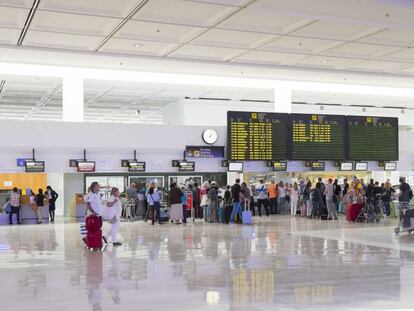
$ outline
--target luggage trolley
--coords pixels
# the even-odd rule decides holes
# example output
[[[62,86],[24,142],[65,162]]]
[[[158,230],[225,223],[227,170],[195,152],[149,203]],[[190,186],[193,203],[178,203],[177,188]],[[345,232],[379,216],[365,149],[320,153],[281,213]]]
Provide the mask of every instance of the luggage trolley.
[[[395,228],[394,232],[397,235],[402,232],[407,232],[409,233],[414,232],[414,209],[410,208],[410,203],[408,202],[399,202],[399,226]]]

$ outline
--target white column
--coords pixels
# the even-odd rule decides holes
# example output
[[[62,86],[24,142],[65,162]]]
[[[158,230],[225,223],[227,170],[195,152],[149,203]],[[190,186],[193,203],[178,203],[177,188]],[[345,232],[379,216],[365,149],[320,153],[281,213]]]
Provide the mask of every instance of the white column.
[[[278,113],[291,113],[292,111],[292,91],[291,87],[287,84],[282,83],[275,86],[274,95],[274,111]]]
[[[62,120],[68,122],[84,122],[84,98],[83,79],[74,75],[67,75],[63,77],[63,88],[62,86],[63,94],[63,107]]]

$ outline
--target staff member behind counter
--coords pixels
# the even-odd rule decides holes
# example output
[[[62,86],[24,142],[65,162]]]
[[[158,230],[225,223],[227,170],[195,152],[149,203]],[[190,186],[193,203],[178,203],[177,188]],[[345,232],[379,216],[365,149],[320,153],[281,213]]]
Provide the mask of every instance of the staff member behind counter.
[[[85,200],[87,204],[87,209],[88,215],[94,215],[100,217],[101,221],[101,228],[102,226],[102,220],[103,210],[104,210],[102,205],[101,196],[99,192],[100,188],[98,182],[92,182],[91,186],[90,187],[90,192],[86,195]],[[106,244],[108,244],[107,240],[105,236],[101,236]]]

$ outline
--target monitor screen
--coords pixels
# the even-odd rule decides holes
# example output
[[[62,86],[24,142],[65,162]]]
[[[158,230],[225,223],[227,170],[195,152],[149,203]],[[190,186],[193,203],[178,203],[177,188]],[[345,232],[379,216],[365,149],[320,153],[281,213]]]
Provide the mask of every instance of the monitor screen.
[[[291,136],[290,155],[289,159],[294,160],[316,160],[320,159],[327,160],[343,160],[345,156],[346,135],[345,137],[345,116],[337,115],[302,114],[291,114],[290,117]]]
[[[195,162],[181,161],[179,163],[179,171],[195,171]]]
[[[324,171],[325,169],[325,162],[315,161],[317,162],[312,162],[311,165],[311,170],[314,171]]]
[[[129,160],[129,165],[128,170],[131,172],[145,172],[146,168],[146,162],[130,161]]]
[[[93,161],[78,161],[78,165],[77,170],[79,172],[95,172],[95,162]]]
[[[43,161],[26,161],[25,164],[25,171],[28,172],[34,173],[39,172],[44,172],[45,170],[45,162]]]
[[[395,162],[385,162],[384,169],[386,171],[396,171],[397,165],[397,163]]]
[[[287,161],[275,161],[277,162],[273,162],[272,165],[273,171],[287,171]]]
[[[353,162],[342,162],[340,166],[340,170],[343,171],[353,171]]]
[[[399,157],[399,145],[398,118],[365,116],[347,116],[348,149],[348,153],[346,158],[350,160],[363,161],[378,161],[382,160],[389,161],[396,161]]]
[[[368,167],[368,162],[357,162],[355,166],[355,170],[358,171],[367,171]]]
[[[243,162],[229,162],[228,171],[231,172],[243,172]]]
[[[289,115],[274,113],[229,111],[227,117],[228,143],[228,159],[235,161],[244,161],[248,160],[255,161],[282,160],[288,158],[288,133]]]

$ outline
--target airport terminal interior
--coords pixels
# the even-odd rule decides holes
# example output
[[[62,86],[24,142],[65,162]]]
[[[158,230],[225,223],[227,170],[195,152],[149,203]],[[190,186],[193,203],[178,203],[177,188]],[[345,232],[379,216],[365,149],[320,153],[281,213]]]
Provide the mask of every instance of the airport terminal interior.
[[[0,281],[0,311],[53,310],[174,310],[282,310],[414,310],[414,93],[414,1],[403,0],[0,0]]]

